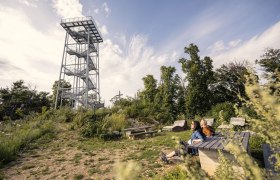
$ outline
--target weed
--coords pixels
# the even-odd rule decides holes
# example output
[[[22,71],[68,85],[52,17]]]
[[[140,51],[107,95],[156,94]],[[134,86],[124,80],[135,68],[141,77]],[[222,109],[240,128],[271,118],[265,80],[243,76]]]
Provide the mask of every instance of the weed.
[[[47,165],[43,170],[42,168],[42,172],[41,170],[42,174],[46,175],[44,174],[48,174],[49,170],[49,167]]]
[[[99,169],[95,168],[90,168],[88,171],[88,173],[90,176],[96,173],[100,173],[101,171]]]
[[[32,164],[30,165],[26,165],[22,167],[22,170],[32,169],[32,168],[36,167],[36,166]]]
[[[75,176],[74,174],[74,180],[80,180],[84,178],[84,175],[80,174],[76,174]]]
[[[98,158],[98,161],[104,161],[110,159],[107,157],[102,157]]]
[[[74,157],[73,156],[73,160],[75,163],[79,163],[82,158],[82,154],[80,153],[76,153]]]

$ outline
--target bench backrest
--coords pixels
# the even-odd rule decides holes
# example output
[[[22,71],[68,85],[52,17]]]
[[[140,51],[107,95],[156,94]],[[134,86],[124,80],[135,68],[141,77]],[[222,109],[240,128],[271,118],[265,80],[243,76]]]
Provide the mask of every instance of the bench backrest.
[[[233,125],[244,126],[245,124],[245,118],[233,117],[230,119],[230,124]]]
[[[205,119],[204,119],[207,123],[208,126],[212,126],[214,122],[214,118],[207,118]]]
[[[186,123],[186,120],[178,120],[176,121],[175,121],[173,126],[177,126],[184,127]]]

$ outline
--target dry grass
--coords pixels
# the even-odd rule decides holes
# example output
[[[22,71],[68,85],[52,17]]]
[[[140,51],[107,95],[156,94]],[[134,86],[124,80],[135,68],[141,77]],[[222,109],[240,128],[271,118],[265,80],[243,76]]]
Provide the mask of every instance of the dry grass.
[[[190,132],[159,134],[158,136],[150,138],[135,140],[130,140],[124,139],[116,141],[103,141],[96,139],[89,139],[81,138],[77,131],[68,131],[68,124],[60,124],[60,132],[54,140],[41,146],[37,144],[32,149],[27,149],[24,153],[20,154],[20,158],[4,167],[3,171],[4,175],[7,179],[48,179],[52,178],[59,179],[111,179],[116,178],[116,171],[121,165],[126,164],[125,169],[129,170],[128,163],[138,166],[140,178],[145,179],[153,177],[164,172],[164,169],[168,169],[174,165],[165,165],[159,158],[159,153],[161,150],[170,151],[174,149],[175,143],[172,139],[172,135],[176,135],[186,140],[189,136]],[[125,177],[126,172],[124,171],[122,175]]]

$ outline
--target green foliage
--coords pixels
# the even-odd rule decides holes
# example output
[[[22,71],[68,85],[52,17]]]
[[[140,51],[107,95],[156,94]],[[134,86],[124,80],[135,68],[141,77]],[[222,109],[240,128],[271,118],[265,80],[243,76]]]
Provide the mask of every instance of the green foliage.
[[[250,117],[253,118],[258,119],[262,119],[262,116],[258,115],[257,113],[252,106],[243,106],[239,109],[241,110],[243,114],[245,114]]]
[[[254,157],[258,163],[260,167],[264,166],[263,155],[262,145],[265,143],[264,139],[260,136],[256,134],[257,135],[252,135],[249,140],[250,149],[252,157]]]
[[[129,122],[125,119],[125,115],[121,113],[118,114],[116,113],[113,114],[109,116],[108,114],[104,119],[103,122],[103,129],[105,129],[109,131],[109,132],[114,131],[120,131],[126,127],[127,127],[128,123]]]
[[[215,179],[220,180],[232,180],[239,179],[237,175],[238,175],[237,172],[234,171],[233,166],[233,162],[225,157],[221,151],[219,149],[219,164],[216,170],[214,175]]]
[[[264,179],[264,176],[261,170],[251,156],[249,156],[245,150],[242,145],[241,145],[232,138],[228,143],[224,146],[226,150],[233,154],[238,164],[243,170],[245,178],[243,179],[254,179],[259,180]]]
[[[0,135],[0,164],[9,162],[15,159],[16,156],[21,149],[25,147],[30,143],[46,134],[53,133],[54,133],[55,130],[53,122],[49,120],[43,120],[40,116],[36,116],[35,119],[33,116],[29,116],[24,120],[19,121],[15,123],[16,122],[6,122],[1,126],[3,126],[1,129],[2,133]]]
[[[158,90],[157,89],[157,80],[151,75],[145,75],[147,76],[141,79],[144,81],[144,90],[140,93],[140,97],[144,100],[144,103],[148,105],[152,105],[153,102]]]
[[[80,180],[84,178],[84,175],[82,174],[77,174],[75,175],[74,176],[74,180]]]
[[[123,180],[138,179],[139,174],[141,169],[141,166],[138,164],[134,162],[130,161],[131,162],[122,163],[120,162],[116,163],[115,168],[114,166],[114,171],[116,175],[116,179],[119,180]]]
[[[280,49],[274,49],[268,48],[265,52],[261,57],[261,59],[256,61],[257,65],[258,64],[264,69],[266,77],[267,79],[268,77],[269,81],[273,83],[280,82],[279,74],[280,72]]]
[[[74,110],[69,107],[61,107],[61,108],[56,111],[55,110],[55,115],[54,117],[56,121],[61,122],[71,122],[73,121],[73,117],[75,117],[75,114]]]
[[[189,54],[190,58],[189,60],[184,58],[180,59],[178,63],[181,63],[183,72],[186,74],[186,78],[188,82],[188,85],[186,95],[186,112],[187,118],[192,118],[196,115],[203,115],[210,109],[211,101],[211,93],[208,87],[213,80],[213,73],[212,68],[213,70],[212,62],[211,58],[207,57],[201,60],[198,54],[199,50],[197,46],[191,43],[188,47],[185,47],[185,53]]]
[[[216,121],[215,126],[218,126],[224,122],[227,123],[229,123],[230,118],[235,116],[235,112],[233,104],[232,104],[228,102],[224,102],[226,103],[221,103],[214,106],[211,109],[207,114],[210,117],[212,117],[217,120]],[[221,115],[222,117],[222,118],[220,117]]]
[[[52,87],[52,106],[54,107],[57,99],[57,104],[56,104],[57,106],[55,107],[64,106],[71,106],[71,100],[66,98],[61,99],[61,96],[62,92],[65,93],[69,92],[70,88],[71,90],[71,86],[70,82],[66,82],[65,80],[60,80],[62,81],[55,81]],[[58,93],[58,98],[57,96]]]
[[[73,116],[73,124],[74,128],[78,129],[82,127],[87,124],[88,127],[88,122],[95,121],[102,121],[103,119],[104,114],[106,114],[106,112],[104,111],[96,111],[92,109],[88,109],[80,108],[75,114],[75,116]]]
[[[182,170],[183,169],[179,166],[177,166],[170,171],[165,174],[161,177],[158,179],[165,180],[183,180],[188,179],[187,172]]]
[[[257,150],[261,150],[262,148],[262,143],[263,145],[265,141],[264,140],[261,136],[257,135],[254,135],[250,137],[249,142],[251,151]]]
[[[44,106],[47,108],[51,107],[50,106],[50,102],[48,98],[48,93],[44,92],[37,92],[35,89],[33,90],[24,85],[24,81],[21,80],[14,82],[11,88],[0,88],[0,97],[1,101],[0,106],[0,121],[4,119],[5,118],[9,118],[13,120],[20,118],[22,118],[32,112],[41,112],[41,108]]]
[[[244,98],[246,98],[245,88],[246,76],[248,73],[248,71],[244,63],[236,63],[233,62],[226,65],[222,65],[221,67],[216,70],[214,75],[215,79],[214,84],[211,85],[211,90],[213,93],[213,102],[214,104],[226,102],[238,103],[241,104],[241,102],[239,98],[238,97],[240,96]]]
[[[99,137],[96,135],[101,134],[102,134],[102,125],[103,125],[101,121],[98,121],[89,120],[85,121],[84,125],[81,127],[80,132],[83,137]]]

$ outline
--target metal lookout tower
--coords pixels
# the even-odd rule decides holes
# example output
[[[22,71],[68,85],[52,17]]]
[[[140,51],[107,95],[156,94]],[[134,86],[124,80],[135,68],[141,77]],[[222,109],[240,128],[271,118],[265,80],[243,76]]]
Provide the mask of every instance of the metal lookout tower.
[[[101,35],[98,30],[96,24],[91,17],[82,17],[80,18],[62,19],[60,25],[65,29],[66,33],[65,42],[57,89],[55,107],[56,109],[58,105],[62,106],[63,99],[67,99],[71,101],[72,106],[76,108],[82,106],[88,108],[97,108],[105,106],[100,99],[100,90],[99,67],[99,43],[103,42]],[[72,86],[65,86],[65,82],[69,82]]]

